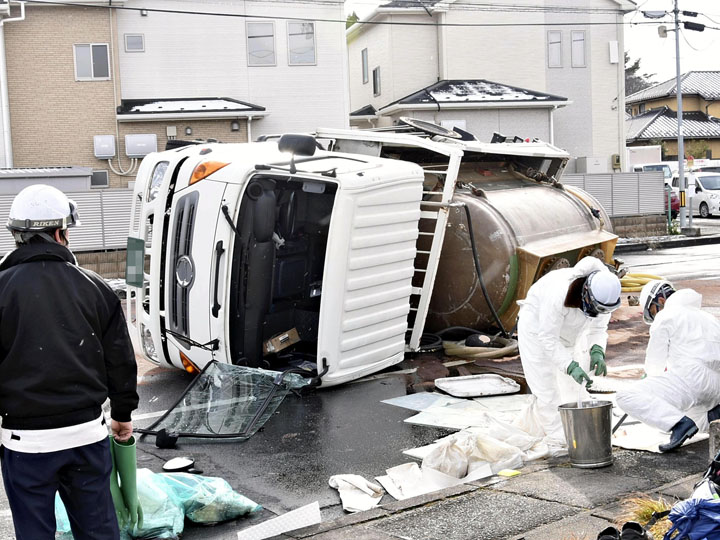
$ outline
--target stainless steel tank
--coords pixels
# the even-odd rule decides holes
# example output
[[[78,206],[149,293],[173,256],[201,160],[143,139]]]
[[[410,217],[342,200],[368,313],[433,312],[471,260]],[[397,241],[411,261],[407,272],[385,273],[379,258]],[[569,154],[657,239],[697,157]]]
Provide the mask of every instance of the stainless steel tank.
[[[450,208],[449,220],[425,331],[436,331],[452,326],[464,326],[479,329],[488,329],[497,325],[482,293],[474,263],[465,206],[469,211],[482,276],[490,299],[507,331],[515,325],[518,310],[517,300],[524,298],[531,284],[550,270],[573,265],[584,256],[593,255],[611,264],[617,237],[613,234],[609,218],[600,204],[586,192],[567,186],[534,181],[504,169],[479,171],[463,166],[457,180],[466,187],[457,189],[453,202],[462,205]]]

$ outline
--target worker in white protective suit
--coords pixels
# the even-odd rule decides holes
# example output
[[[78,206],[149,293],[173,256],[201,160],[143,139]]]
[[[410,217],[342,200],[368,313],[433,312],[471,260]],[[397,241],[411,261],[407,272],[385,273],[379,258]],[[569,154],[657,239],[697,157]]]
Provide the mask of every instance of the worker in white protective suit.
[[[720,323],[714,316],[701,310],[702,295],[691,289],[676,290],[672,284],[662,279],[646,283],[641,292],[640,305],[643,309],[643,320],[650,325],[650,337],[646,353],[645,370],[647,377],[636,383],[631,389],[617,392],[617,404],[628,415],[658,429],[671,433],[669,442],[658,447],[662,453],[675,450],[700,430],[707,431],[709,422],[720,418]]]
[[[530,411],[541,426],[546,441],[551,448],[564,449],[566,444],[558,407],[562,404],[588,398],[586,387],[593,383],[588,374],[592,369],[597,376],[606,375],[605,352],[610,314],[620,306],[621,285],[616,275],[596,257],[585,257],[572,268],[557,269],[548,273],[531,286],[525,299],[519,302],[518,341],[520,356],[527,383],[536,398]]]

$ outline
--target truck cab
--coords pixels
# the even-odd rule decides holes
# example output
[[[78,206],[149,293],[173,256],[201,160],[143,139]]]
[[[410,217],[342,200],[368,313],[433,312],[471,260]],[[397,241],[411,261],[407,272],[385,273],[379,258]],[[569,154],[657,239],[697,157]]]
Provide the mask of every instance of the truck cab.
[[[372,157],[315,151],[315,139],[296,136],[284,147],[276,142],[193,145],[149,155],[142,162],[135,186],[128,254],[128,319],[147,358],[155,363],[174,366],[192,372],[202,370],[211,360],[255,367],[282,369],[306,361],[314,364],[324,386],[343,383],[403,360],[423,182],[422,168],[411,163]]]

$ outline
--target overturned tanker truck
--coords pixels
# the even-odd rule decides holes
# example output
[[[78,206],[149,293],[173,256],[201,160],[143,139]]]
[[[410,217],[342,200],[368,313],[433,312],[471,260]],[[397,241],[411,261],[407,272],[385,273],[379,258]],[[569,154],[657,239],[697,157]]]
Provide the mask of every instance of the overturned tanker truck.
[[[423,333],[451,326],[510,330],[517,321],[517,302],[540,276],[592,254],[611,265],[616,240],[603,207],[587,193],[560,183],[569,155],[543,141],[481,143],[466,133],[407,118],[401,125],[388,130],[319,130],[313,135],[289,135],[246,144],[201,143],[147,155],[140,167],[135,185],[128,248],[128,319],[133,337],[149,361],[196,372],[212,361],[280,370],[299,363],[312,367],[316,385],[330,386],[356,379],[402,361],[405,352],[420,350]]]

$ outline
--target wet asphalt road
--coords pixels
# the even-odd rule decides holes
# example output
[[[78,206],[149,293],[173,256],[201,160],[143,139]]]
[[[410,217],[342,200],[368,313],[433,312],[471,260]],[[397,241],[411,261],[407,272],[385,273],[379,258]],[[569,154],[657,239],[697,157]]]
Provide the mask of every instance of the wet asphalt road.
[[[372,479],[390,467],[409,461],[401,451],[425,444],[447,433],[443,430],[406,424],[402,421],[414,413],[379,402],[384,399],[405,395],[416,376],[387,373],[382,377],[319,391],[303,396],[290,395],[261,431],[245,442],[210,443],[181,440],[175,450],[156,449],[153,437],[144,437],[138,444],[138,465],[159,473],[166,459],[184,455],[192,456],[205,475],[225,478],[233,488],[263,506],[264,510],[253,517],[212,527],[187,526],[183,539],[234,539],[238,530],[313,501],[320,501],[324,521],[343,514],[336,491],[328,487],[327,480],[332,474],[353,473]],[[672,280],[708,280],[720,277],[720,244],[626,254],[622,256],[631,271],[658,274]],[[135,422],[138,427],[148,426],[175,401],[192,378],[181,371],[156,367],[140,360],[141,379],[139,389],[141,399]],[[0,539],[14,539],[7,502],[0,489]],[[413,367],[413,362],[406,362],[401,367]]]

